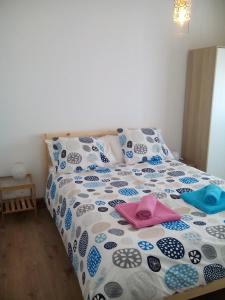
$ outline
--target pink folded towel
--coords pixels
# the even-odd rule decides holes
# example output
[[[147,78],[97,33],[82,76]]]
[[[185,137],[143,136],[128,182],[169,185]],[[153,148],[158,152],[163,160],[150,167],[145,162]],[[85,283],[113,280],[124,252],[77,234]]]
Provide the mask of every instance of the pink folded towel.
[[[137,218],[136,213],[139,203],[139,202],[119,204],[115,206],[115,209],[136,228],[140,228],[145,227],[156,225],[165,222],[170,221],[174,221],[178,220],[182,217],[177,213],[157,200],[155,208],[154,215],[151,217],[147,219],[141,220]]]
[[[157,202],[157,198],[153,195],[150,194],[150,195],[143,196],[137,206],[136,213],[136,217],[140,220],[144,220],[149,219],[149,218],[154,216],[154,214]]]

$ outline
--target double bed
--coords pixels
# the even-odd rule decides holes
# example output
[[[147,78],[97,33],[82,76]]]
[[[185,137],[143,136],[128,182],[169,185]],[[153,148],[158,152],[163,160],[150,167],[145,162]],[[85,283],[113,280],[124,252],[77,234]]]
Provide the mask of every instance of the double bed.
[[[134,300],[156,299],[189,299],[225,287],[225,212],[208,215],[184,202],[180,197],[181,193],[198,189],[209,184],[215,184],[225,189],[225,182],[187,165],[175,160],[167,160],[157,165],[151,165],[147,162],[140,163],[133,165],[117,164],[110,167],[99,167],[95,169],[76,173],[67,174],[55,171],[50,162],[48,153],[46,151],[46,170],[47,174],[46,205],[58,229],[76,274],[85,300],[124,299]],[[165,222],[155,226],[138,229],[133,228],[125,219],[116,212],[115,208],[117,204],[139,201],[140,197],[152,192],[160,201],[182,215],[181,221]],[[44,135],[44,139],[50,139],[56,136],[102,136],[115,133],[115,131],[57,133]]]

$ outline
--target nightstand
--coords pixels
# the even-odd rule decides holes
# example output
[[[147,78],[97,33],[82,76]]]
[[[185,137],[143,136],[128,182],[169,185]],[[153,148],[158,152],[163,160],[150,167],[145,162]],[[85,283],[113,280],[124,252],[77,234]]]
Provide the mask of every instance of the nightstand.
[[[0,177],[0,211],[3,219],[6,214],[16,213],[26,211],[34,210],[36,216],[37,213],[36,192],[35,185],[32,178],[32,174],[27,174],[25,178],[21,180],[15,180],[12,176]]]

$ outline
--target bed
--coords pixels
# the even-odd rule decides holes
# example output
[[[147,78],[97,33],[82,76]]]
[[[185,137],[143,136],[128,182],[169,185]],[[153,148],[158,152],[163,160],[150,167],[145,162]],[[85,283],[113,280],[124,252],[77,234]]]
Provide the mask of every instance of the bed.
[[[225,288],[225,212],[212,215],[208,215],[185,203],[179,196],[183,191],[195,190],[208,184],[213,183],[225,188],[225,182],[175,160],[166,161],[159,165],[151,165],[147,162],[131,165],[120,164],[109,168],[98,168],[77,174],[56,173],[51,166],[48,153],[46,151],[46,172],[47,176],[46,205],[58,229],[78,279],[85,300],[123,299],[188,299],[220,289]],[[168,222],[158,225],[141,229],[135,229],[115,211],[115,205],[126,202],[138,201],[141,196],[150,193],[156,195],[160,201],[180,213],[182,217],[181,221]],[[117,133],[113,130],[105,131],[45,134],[44,139],[49,139],[55,136],[101,136]]]

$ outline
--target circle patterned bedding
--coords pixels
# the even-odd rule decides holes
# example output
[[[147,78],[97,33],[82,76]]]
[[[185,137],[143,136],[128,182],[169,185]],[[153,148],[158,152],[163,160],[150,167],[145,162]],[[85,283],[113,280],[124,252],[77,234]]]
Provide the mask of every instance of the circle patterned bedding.
[[[116,299],[142,300],[149,299],[161,299],[172,294],[225,277],[225,212],[218,213],[213,215],[207,215],[186,203],[179,197],[182,192],[190,192],[212,183],[220,186],[225,190],[225,182],[198,170],[174,160],[163,162],[157,165],[146,162],[133,165],[117,165],[112,168],[98,168],[94,170],[71,174],[49,173],[46,192],[46,204],[59,231],[71,262],[78,277],[82,292],[85,300]],[[133,228],[115,209],[116,204],[139,201],[141,196],[152,193],[163,203],[183,215],[180,221],[166,222],[155,226],[138,229]]]

